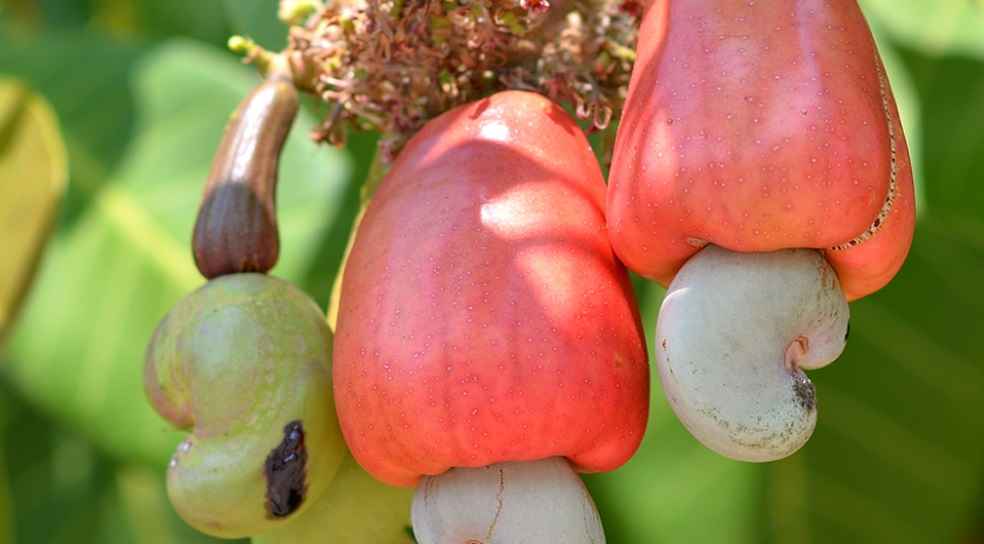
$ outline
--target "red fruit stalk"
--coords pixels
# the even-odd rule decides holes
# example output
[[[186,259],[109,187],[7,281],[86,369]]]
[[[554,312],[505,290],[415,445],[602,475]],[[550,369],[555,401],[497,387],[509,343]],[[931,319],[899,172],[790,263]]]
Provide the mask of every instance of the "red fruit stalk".
[[[450,111],[430,122],[408,143],[381,184],[360,227],[345,272],[334,352],[334,390],[342,429],[355,457],[373,476],[393,485],[412,486],[423,476],[441,474],[455,467],[480,467],[498,463],[564,457],[579,471],[608,471],[624,463],[638,447],[644,430],[648,407],[648,368],[639,318],[625,270],[612,254],[605,227],[603,178],[585,137],[564,111],[539,94],[504,92]],[[525,472],[500,466],[501,477]]]
[[[910,246],[915,218],[911,165],[898,111],[869,28],[854,0],[780,2],[765,0],[719,0],[698,2],[668,1],[654,3],[647,13],[640,34],[636,63],[617,142],[609,195],[609,221],[614,249],[629,267],[664,284],[707,242],[740,252],[758,252],[792,248],[814,248],[822,251],[837,273],[849,301],[882,288],[900,268]]]

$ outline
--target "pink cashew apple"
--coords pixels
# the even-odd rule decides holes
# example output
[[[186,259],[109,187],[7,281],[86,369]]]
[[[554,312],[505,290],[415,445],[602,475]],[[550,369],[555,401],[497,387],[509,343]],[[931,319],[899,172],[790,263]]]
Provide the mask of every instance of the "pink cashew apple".
[[[422,542],[594,542],[601,531],[592,503],[573,471],[609,471],[623,464],[636,450],[644,432],[648,409],[648,369],[643,333],[626,271],[611,251],[604,216],[605,187],[600,169],[582,132],[564,111],[541,95],[511,91],[459,107],[431,121],[407,144],[380,185],[359,228],[345,271],[334,351],[334,389],[342,431],[357,461],[382,482],[411,487],[424,478],[412,508],[415,531]],[[540,499],[582,505],[545,516],[525,515]],[[516,479],[547,482],[528,486],[530,493],[501,494],[496,488]]]
[[[629,268],[670,287],[656,330],[657,363],[672,407],[698,439],[726,456],[761,461],[789,455],[810,436],[816,417],[812,385],[799,369],[818,367],[836,358],[845,345],[848,314],[846,303],[884,287],[902,266],[912,240],[915,213],[911,164],[896,105],[871,33],[855,0],[666,0],[650,4],[642,22],[635,66],[616,143],[608,193],[608,224],[614,250]]]

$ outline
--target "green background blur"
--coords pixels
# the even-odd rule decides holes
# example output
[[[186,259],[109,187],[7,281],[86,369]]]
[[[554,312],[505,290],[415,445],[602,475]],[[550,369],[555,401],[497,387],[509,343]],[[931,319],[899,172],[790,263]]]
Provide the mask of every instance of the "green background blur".
[[[14,325],[0,342],[0,543],[208,542],[175,517],[163,492],[163,468],[180,436],[154,415],[144,400],[140,373],[144,346],[156,322],[178,298],[200,284],[187,244],[201,188],[227,116],[258,78],[222,47],[230,33],[246,33],[271,48],[280,48],[286,31],[275,19],[275,0],[0,0],[0,79],[14,77],[45,98],[55,110],[69,158],[69,182],[35,281]],[[894,282],[879,293],[852,305],[852,335],[845,355],[834,365],[814,373],[821,415],[813,441],[790,459],[766,465],[740,464],[711,454],[690,437],[671,414],[655,379],[649,431],[639,455],[617,472],[586,477],[601,510],[611,543],[750,542],[803,543],[847,542],[984,543],[984,179],[984,3],[979,0],[866,0],[861,2],[879,39],[913,153],[919,189],[919,225],[909,261]],[[284,250],[276,273],[297,283],[325,305],[358,206],[360,185],[372,158],[373,138],[355,137],[348,149],[317,148],[304,137],[321,111],[309,103],[283,157],[279,202]],[[35,181],[0,170],[0,220],[22,220],[31,210],[13,209]],[[651,333],[662,292],[657,286],[636,281],[647,330]],[[18,229],[0,229],[0,277],[26,261],[5,238]],[[20,132],[0,125],[0,163]]]

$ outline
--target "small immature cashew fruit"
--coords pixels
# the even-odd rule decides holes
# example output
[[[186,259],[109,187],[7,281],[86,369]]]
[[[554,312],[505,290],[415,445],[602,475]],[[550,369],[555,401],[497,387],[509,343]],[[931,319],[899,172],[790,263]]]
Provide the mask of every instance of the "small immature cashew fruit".
[[[227,125],[222,141],[214,159],[193,234],[193,253],[198,270],[207,278],[242,272],[267,272],[276,264],[279,254],[279,239],[275,203],[279,157],[298,110],[298,93],[288,77],[275,72],[256,88],[239,106]]]
[[[518,544],[560,543],[600,543],[605,541],[601,522],[593,501],[583,483],[565,460],[557,457],[524,463],[501,463],[479,468],[454,468],[441,477],[423,477],[416,491],[412,512],[415,535],[421,542],[447,543]]]
[[[554,521],[581,521],[580,512],[590,504],[581,487],[571,484],[572,471],[607,471],[622,465],[640,444],[648,412],[648,368],[640,321],[626,273],[611,251],[604,223],[604,181],[585,137],[564,111],[538,94],[511,91],[463,106],[430,121],[404,148],[381,183],[362,220],[344,273],[334,356],[334,386],[341,427],[355,459],[374,476],[392,485],[413,486],[425,475],[429,491],[416,494],[414,526],[421,544],[441,544],[494,514],[497,484],[486,476],[502,468],[508,477],[508,508],[538,504],[535,488],[578,511],[548,516],[507,516],[472,542],[535,542],[537,535],[566,534],[566,543],[600,542],[600,528],[546,527]],[[459,503],[453,516],[441,505]],[[438,503],[419,504],[432,496]]]
[[[663,388],[673,410],[691,433],[709,448],[731,458],[749,461],[768,461],[785,457],[800,448],[812,433],[816,420],[815,388],[802,370],[822,367],[838,357],[846,344],[849,310],[835,274],[819,252],[805,249],[743,254],[708,246],[688,261],[672,281],[661,309],[655,337],[657,357]]]
[[[335,476],[346,452],[334,414],[330,374],[331,334],[318,307],[308,296],[283,280],[259,274],[235,274],[216,278],[178,302],[160,323],[148,347],[145,371],[145,389],[156,411],[171,422],[192,432],[178,447],[167,471],[167,490],[172,503],[180,515],[196,529],[215,536],[232,538],[256,534],[278,525],[320,497]]]
[[[835,356],[843,347],[835,331],[846,326],[847,310],[828,315],[838,289],[849,302],[882,288],[899,270],[911,244],[915,217],[911,164],[896,105],[871,33],[855,0],[704,0],[652,2],[644,16],[633,75],[615,146],[608,196],[608,224],[615,253],[634,271],[671,286],[672,297],[661,313],[656,347],[662,376],[678,379],[664,385],[678,414],[699,439],[717,451],[743,459],[773,459],[795,451],[812,433],[812,408],[796,416],[792,382],[803,377],[795,370]],[[818,327],[830,327],[829,343],[812,338]],[[768,252],[809,247],[814,253],[794,252],[780,258]],[[763,443],[784,421],[792,426]],[[730,272],[700,271],[726,264]],[[673,280],[686,262],[686,279]],[[793,300],[800,318],[790,321]],[[738,379],[737,367],[753,375]],[[710,315],[709,304],[726,313]],[[765,381],[765,368],[776,375]],[[748,297],[767,297],[753,304]]]

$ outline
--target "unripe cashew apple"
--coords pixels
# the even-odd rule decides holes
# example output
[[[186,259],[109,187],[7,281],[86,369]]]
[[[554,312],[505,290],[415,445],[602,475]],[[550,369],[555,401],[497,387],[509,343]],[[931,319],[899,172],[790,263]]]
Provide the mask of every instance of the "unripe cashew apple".
[[[286,281],[259,274],[234,274],[215,278],[177,303],[158,326],[148,348],[145,370],[145,389],[156,411],[175,425],[192,430],[173,457],[167,473],[167,492],[178,513],[193,527],[211,535],[229,538],[253,535],[280,525],[318,499],[333,480],[346,452],[334,413],[330,372],[331,335],[322,312],[309,297]]]
[[[800,370],[833,360],[843,350],[848,316],[846,303],[882,288],[899,270],[911,244],[915,216],[911,164],[896,105],[871,33],[855,0],[667,0],[649,5],[640,32],[636,62],[614,151],[608,195],[608,224],[615,253],[632,269],[670,287],[656,330],[657,361],[672,408],[695,436],[712,449],[736,459],[763,461],[788,456],[810,437],[816,416],[812,385]]]
[[[626,272],[611,251],[605,226],[603,178],[586,139],[566,113],[541,95],[511,91],[459,107],[429,122],[404,148],[379,187],[358,230],[343,282],[334,355],[334,388],[341,427],[354,456],[372,475],[393,485],[413,486],[422,475],[439,475],[455,467],[481,467],[502,462],[564,457],[579,471],[609,471],[624,463],[640,444],[648,413],[648,370],[643,334]]]
[[[652,3],[641,26],[637,58],[614,152],[608,199],[609,228],[616,253],[631,269],[667,285],[682,264],[708,242],[738,252],[761,252],[789,248],[819,249],[835,269],[849,301],[882,288],[900,268],[911,244],[914,222],[914,198],[910,160],[896,105],[871,33],[855,0],[718,0],[692,1],[670,0]]]

